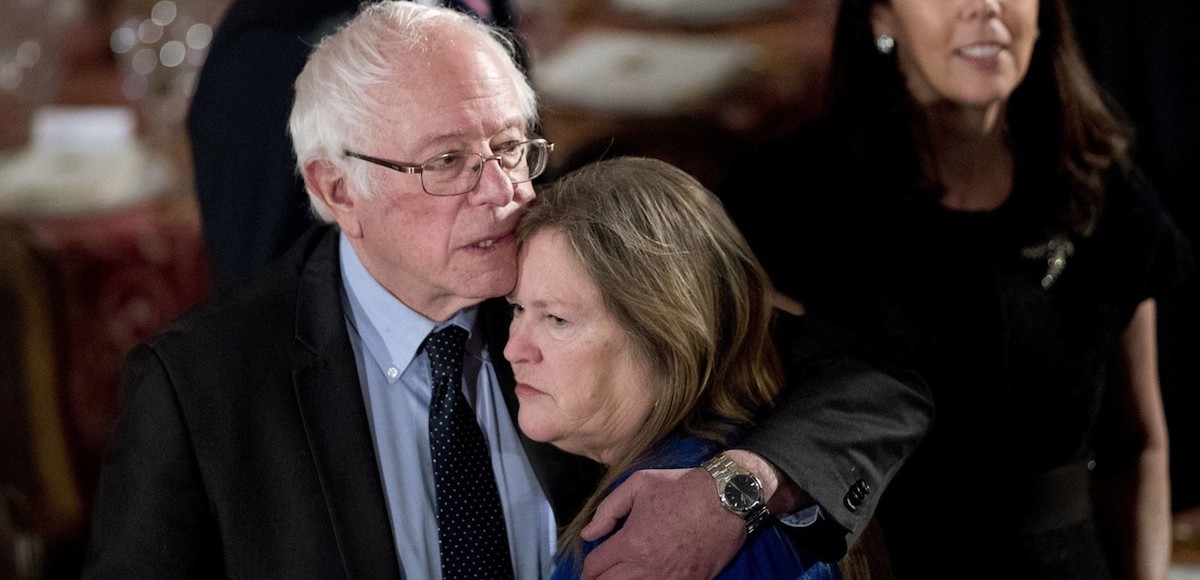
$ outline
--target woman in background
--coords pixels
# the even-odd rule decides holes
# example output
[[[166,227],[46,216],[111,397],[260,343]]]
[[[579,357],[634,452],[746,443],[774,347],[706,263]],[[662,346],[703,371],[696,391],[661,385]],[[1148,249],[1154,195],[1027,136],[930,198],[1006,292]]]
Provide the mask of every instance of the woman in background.
[[[540,194],[520,223],[519,279],[511,296],[513,318],[504,355],[512,364],[517,384],[520,429],[529,437],[593,459],[608,469],[596,492],[563,534],[554,578],[579,578],[582,558],[602,541],[582,542],[580,532],[602,498],[637,468],[720,467],[718,451],[726,448],[773,402],[783,380],[780,362],[771,340],[772,310],[768,278],[714,195],[680,169],[652,159],[622,158],[591,164],[569,174]],[[766,517],[718,578],[799,578],[814,580],[841,578],[835,566],[817,562],[791,544],[773,518]],[[778,324],[787,325],[792,318],[782,314]]]
[[[1082,61],[1064,6],[1060,0],[842,0],[837,26],[827,116],[772,143],[740,164],[721,195],[780,290],[799,299],[811,316],[826,317],[907,359],[933,388],[937,416],[928,438],[900,473],[878,511],[898,578],[1162,579],[1167,573],[1170,546],[1167,440],[1157,377],[1154,297],[1183,276],[1190,257],[1177,229],[1128,158],[1128,131],[1109,109]],[[798,199],[801,212],[762,211],[782,196]]]

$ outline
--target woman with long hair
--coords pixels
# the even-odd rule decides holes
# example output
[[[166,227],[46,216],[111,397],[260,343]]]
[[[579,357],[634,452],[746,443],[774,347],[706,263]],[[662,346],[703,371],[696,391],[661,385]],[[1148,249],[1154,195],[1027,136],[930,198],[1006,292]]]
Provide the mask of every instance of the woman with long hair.
[[[783,369],[772,339],[772,325],[796,324],[795,317],[780,313],[776,322],[769,279],[715,196],[683,171],[664,162],[642,158],[619,158],[590,164],[570,173],[541,193],[517,228],[521,245],[517,285],[509,297],[514,312],[504,356],[512,363],[519,405],[518,424],[527,437],[594,460],[606,468],[598,488],[563,533],[554,578],[579,578],[583,557],[604,540],[584,541],[579,534],[607,493],[637,469],[695,467],[703,464],[712,471],[732,469],[719,455],[772,406],[783,382]],[[839,578],[836,568],[795,547],[772,516],[752,523],[746,543],[717,577],[828,580]],[[745,477],[730,485],[757,485]]]
[[[928,437],[884,497],[878,514],[898,578],[1164,578],[1169,562],[1169,494],[1166,432],[1156,370],[1155,296],[1182,278],[1190,259],[1184,240],[1129,157],[1130,133],[1107,103],[1084,65],[1061,0],[842,0],[836,28],[827,115],[738,162],[720,193],[780,290],[798,299],[811,315],[829,318],[903,357],[931,383],[936,419]],[[785,195],[798,201],[800,212],[765,211]]]

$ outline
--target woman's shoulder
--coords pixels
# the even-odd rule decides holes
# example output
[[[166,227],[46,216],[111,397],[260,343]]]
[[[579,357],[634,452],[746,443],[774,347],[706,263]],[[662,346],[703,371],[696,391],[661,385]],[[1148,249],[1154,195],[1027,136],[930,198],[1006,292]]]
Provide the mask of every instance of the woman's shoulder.
[[[1113,164],[1104,175],[1103,199],[1098,220],[1088,234],[1071,234],[1062,284],[1057,293],[1072,296],[1070,303],[1103,305],[1103,311],[1114,315],[1113,319],[1122,329],[1137,306],[1148,299],[1160,297],[1181,285],[1193,269],[1192,251],[1186,238],[1163,204],[1149,179],[1135,166],[1127,164]]]
[[[1150,178],[1136,164],[1128,163],[1114,163],[1106,175],[1105,202],[1105,215],[1110,221],[1142,223],[1142,227],[1156,229],[1173,229],[1177,228],[1156,187]]]
[[[1193,269],[1193,250],[1182,231],[1151,181],[1139,168],[1131,164],[1119,164],[1109,170],[1103,212],[1095,233],[1096,242],[1112,259],[1145,266],[1155,290],[1178,283]]]
[[[691,467],[696,467],[722,450],[723,446],[718,442],[705,438],[679,433],[672,433],[667,436],[630,470],[653,468],[658,469],[667,469]]]

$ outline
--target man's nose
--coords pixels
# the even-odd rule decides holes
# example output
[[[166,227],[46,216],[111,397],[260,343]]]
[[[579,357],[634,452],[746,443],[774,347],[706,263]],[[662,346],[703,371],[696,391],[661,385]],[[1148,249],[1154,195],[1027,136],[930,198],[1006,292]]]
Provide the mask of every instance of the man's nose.
[[[506,170],[500,165],[499,156],[491,156],[483,159],[480,169],[481,173],[476,189],[469,193],[475,203],[484,203],[502,207],[511,203],[515,196],[517,187],[513,183]]]

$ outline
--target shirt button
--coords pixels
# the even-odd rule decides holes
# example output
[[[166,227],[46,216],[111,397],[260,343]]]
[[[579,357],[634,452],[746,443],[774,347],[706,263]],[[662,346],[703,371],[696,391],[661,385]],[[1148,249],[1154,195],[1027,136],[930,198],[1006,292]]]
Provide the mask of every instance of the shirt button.
[[[395,380],[400,374],[399,370],[395,367],[389,367],[386,372],[387,376],[390,380]]]

